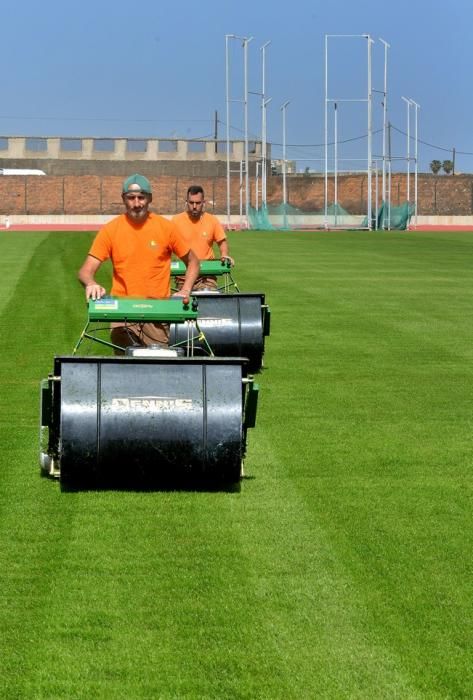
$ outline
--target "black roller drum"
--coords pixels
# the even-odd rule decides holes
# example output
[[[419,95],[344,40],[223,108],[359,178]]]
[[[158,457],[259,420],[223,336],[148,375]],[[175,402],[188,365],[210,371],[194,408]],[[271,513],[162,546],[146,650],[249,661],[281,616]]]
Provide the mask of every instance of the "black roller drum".
[[[243,359],[213,358],[168,358],[164,359],[119,357],[57,357],[55,361],[55,375],[60,378],[60,395],[59,428],[53,431],[59,436],[58,451],[62,483],[112,481],[123,479],[139,483],[140,479],[164,482],[189,477],[234,481],[239,479],[246,438],[243,421],[246,363]]]
[[[219,294],[211,293],[199,293],[194,296],[198,302],[198,323],[215,355],[222,357],[243,357],[248,358],[248,371],[256,372],[261,369],[263,361],[265,338],[269,333],[269,310],[264,301],[264,294],[260,293]],[[186,338],[186,327],[182,324],[172,324],[170,331],[170,344],[184,342]],[[206,352],[202,342],[197,341],[197,349]]]

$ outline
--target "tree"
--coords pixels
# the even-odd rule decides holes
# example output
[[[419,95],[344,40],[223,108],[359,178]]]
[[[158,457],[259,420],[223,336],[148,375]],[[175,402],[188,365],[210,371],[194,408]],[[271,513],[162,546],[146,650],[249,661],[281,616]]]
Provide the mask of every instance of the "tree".
[[[430,164],[430,168],[433,173],[433,174],[437,175],[442,168],[442,162],[438,160],[432,160]]]
[[[451,173],[452,173],[454,165],[452,160],[444,160],[442,164],[442,167],[444,171],[447,175]]]

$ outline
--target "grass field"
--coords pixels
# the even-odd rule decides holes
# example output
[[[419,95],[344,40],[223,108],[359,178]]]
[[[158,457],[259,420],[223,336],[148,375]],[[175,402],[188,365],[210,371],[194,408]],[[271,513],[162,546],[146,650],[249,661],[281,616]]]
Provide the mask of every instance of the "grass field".
[[[85,322],[85,303],[75,276],[93,234],[73,232],[1,232],[0,237],[0,323],[2,342],[0,369],[0,698],[156,699],[473,698],[472,476],[473,380],[473,315],[472,282],[473,233],[281,233],[245,232],[231,234],[231,250],[237,261],[235,276],[242,291],[265,291],[272,313],[271,337],[267,340],[257,427],[250,432],[245,476],[240,492],[61,492],[57,483],[41,478],[37,464],[39,380],[50,372],[54,354],[69,354]]]

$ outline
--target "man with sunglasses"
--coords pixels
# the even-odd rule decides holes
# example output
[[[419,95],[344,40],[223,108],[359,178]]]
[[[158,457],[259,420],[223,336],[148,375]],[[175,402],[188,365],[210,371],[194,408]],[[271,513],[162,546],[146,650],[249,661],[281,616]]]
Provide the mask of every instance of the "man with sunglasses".
[[[149,210],[152,199],[152,190],[149,180],[141,174],[133,174],[124,181],[122,189],[122,200],[125,207],[125,212],[111,220],[100,229],[78,274],[79,279],[85,289],[86,300],[101,299],[106,293],[105,287],[95,281],[95,275],[102,264],[108,259],[112,261],[113,277],[110,296],[158,299],[170,297],[170,265],[172,254],[176,254],[186,265],[186,273],[183,285],[176,296],[187,296],[191,292],[199,271],[199,258],[179,235],[173,223]],[[167,344],[169,332],[167,324],[157,323],[137,323],[124,325],[116,322],[111,325],[111,342],[123,348],[132,345]]]

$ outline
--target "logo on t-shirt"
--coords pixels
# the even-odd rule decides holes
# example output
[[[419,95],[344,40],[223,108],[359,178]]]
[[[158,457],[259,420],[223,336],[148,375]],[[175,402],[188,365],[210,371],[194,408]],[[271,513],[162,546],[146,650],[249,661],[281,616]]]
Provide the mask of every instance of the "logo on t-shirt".
[[[151,240],[150,242],[149,240],[149,244],[151,248],[153,248],[157,247],[157,244],[155,240]]]
[[[203,231],[202,234],[203,237],[208,237],[208,233],[205,231]]]

